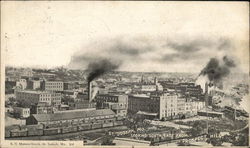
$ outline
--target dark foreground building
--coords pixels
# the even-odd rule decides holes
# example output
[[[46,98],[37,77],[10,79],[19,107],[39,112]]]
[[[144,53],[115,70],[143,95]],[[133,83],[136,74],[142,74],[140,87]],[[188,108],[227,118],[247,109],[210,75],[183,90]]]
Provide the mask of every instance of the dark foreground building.
[[[42,124],[46,126],[49,125],[58,124],[59,126],[65,124],[70,125],[86,123],[101,122],[103,122],[109,120],[114,120],[119,117],[116,116],[116,115],[112,110],[108,109],[103,109],[99,110],[95,110],[81,111],[74,110],[76,111],[60,113],[48,114],[34,114],[27,118],[26,123],[27,125],[38,124]]]

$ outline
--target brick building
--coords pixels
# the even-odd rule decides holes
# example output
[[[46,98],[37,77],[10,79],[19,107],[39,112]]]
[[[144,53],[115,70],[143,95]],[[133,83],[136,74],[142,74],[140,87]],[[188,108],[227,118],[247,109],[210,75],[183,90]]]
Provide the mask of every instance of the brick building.
[[[98,109],[102,109],[107,108],[113,110],[117,115],[121,116],[125,116],[127,115],[128,103],[128,96],[126,95],[120,95],[104,94],[98,94],[95,98],[96,103]]]
[[[63,82],[61,81],[42,81],[41,85],[41,89],[47,91],[63,91]]]
[[[61,99],[62,97],[60,93],[57,93],[45,91],[39,91],[23,90],[17,90],[15,93],[17,101],[18,100],[22,100],[30,104],[30,105],[34,105],[40,103],[38,102],[43,102],[49,104],[47,105],[58,106],[61,104]]]

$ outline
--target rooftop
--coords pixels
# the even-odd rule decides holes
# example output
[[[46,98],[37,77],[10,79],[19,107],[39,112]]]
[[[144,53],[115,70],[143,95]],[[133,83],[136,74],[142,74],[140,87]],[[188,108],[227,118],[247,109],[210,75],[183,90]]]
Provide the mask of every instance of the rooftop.
[[[94,117],[101,116],[111,115],[115,115],[115,114],[112,110],[108,109],[103,109],[99,110],[95,110],[83,111],[67,112],[62,113],[46,114],[33,114],[32,116],[39,122],[55,121],[62,120],[68,120],[82,118]]]
[[[16,92],[22,92],[34,94],[45,94],[50,93],[52,92],[46,91],[42,91],[28,90],[19,90]]]

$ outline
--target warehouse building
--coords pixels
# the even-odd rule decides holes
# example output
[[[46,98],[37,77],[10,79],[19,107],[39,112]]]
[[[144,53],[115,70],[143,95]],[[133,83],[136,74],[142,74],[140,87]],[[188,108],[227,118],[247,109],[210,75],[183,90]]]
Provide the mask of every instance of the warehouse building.
[[[34,114],[27,118],[26,123],[27,125],[38,124],[42,124],[46,126],[52,124],[64,124],[66,123],[70,125],[76,124],[101,122],[114,121],[117,117],[115,113],[112,110],[108,109],[102,109],[100,110],[96,110],[78,111],[66,112],[50,114]]]

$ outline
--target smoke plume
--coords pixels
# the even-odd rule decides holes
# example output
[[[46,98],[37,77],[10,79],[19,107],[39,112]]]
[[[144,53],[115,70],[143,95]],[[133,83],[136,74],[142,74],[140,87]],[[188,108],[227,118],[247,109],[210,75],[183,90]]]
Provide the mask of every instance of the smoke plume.
[[[99,59],[101,60],[97,60],[89,63],[87,70],[89,71],[89,73],[87,77],[88,82],[90,82],[96,78],[108,72],[115,70],[119,67],[121,63],[117,62],[118,63],[115,63],[108,59]]]
[[[230,74],[231,67],[232,68],[236,66],[234,61],[228,57],[226,56],[224,56],[222,60],[223,61],[219,61],[219,59],[215,58],[211,58],[207,65],[205,67],[201,72],[200,75],[207,76],[210,82],[218,83],[221,82],[222,79]]]

